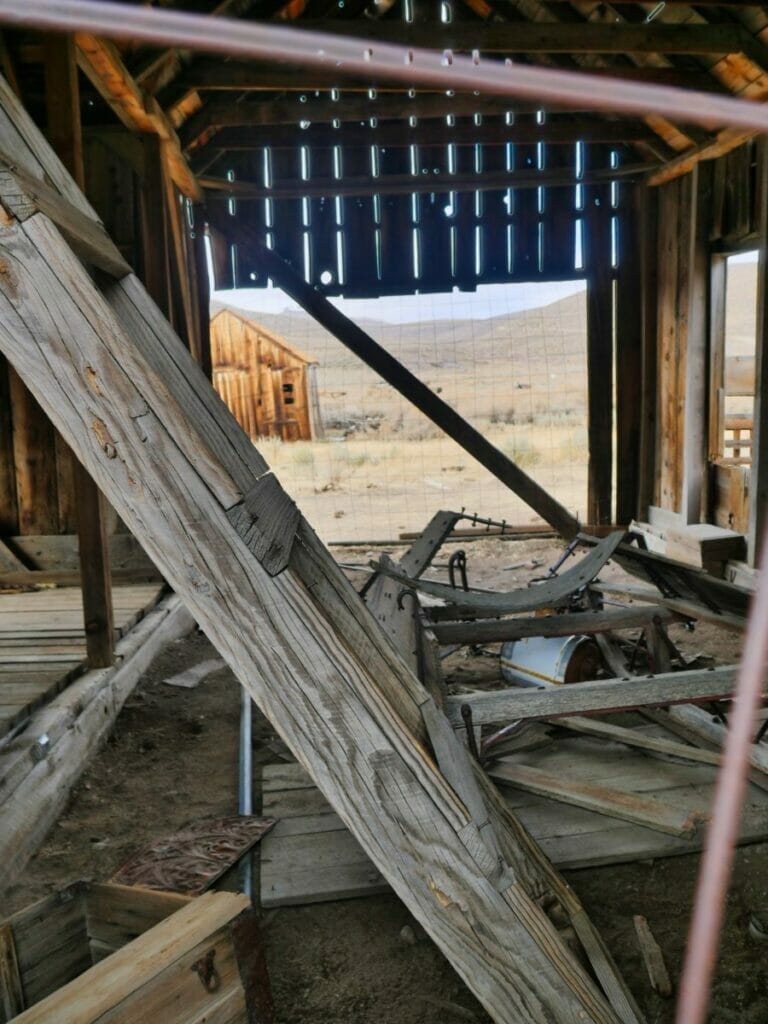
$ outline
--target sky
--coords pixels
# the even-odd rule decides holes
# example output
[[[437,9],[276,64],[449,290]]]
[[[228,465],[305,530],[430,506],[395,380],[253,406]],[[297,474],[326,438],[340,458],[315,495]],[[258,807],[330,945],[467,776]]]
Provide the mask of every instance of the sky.
[[[333,305],[354,321],[371,319],[393,324],[444,321],[469,318],[482,320],[546,306],[583,291],[587,285],[583,279],[564,282],[536,283],[514,283],[479,286],[475,292],[459,292],[389,297],[377,299],[355,299],[331,298]],[[277,314],[300,311],[300,307],[290,299],[279,288],[250,288],[216,291],[212,297],[220,303],[259,313]],[[730,257],[729,262],[748,263],[757,261],[757,251],[752,251]]]
[[[521,284],[517,283],[479,286],[475,292],[459,292],[389,297],[377,299],[355,299],[331,298],[332,304],[353,320],[374,319],[393,324],[448,320],[463,318],[471,313],[473,319],[482,320],[548,305],[584,290],[586,283],[582,280],[564,282]],[[276,288],[247,288],[214,292],[212,298],[222,303],[258,313],[276,314],[299,311],[300,307]]]

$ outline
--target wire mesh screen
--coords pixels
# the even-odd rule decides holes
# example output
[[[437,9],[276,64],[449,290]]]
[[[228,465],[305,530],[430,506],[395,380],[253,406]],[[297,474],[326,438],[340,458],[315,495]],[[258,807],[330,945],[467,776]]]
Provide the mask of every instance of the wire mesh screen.
[[[333,302],[577,516],[584,516],[587,483],[586,412],[586,313],[583,281],[546,284],[488,285],[473,292]],[[254,441],[325,542],[396,539],[403,533],[419,531],[439,507],[466,511],[519,526],[541,523],[534,512],[278,289],[219,292],[219,299],[314,361],[317,420],[314,440],[287,441],[274,429]],[[250,401],[260,402],[254,384]]]

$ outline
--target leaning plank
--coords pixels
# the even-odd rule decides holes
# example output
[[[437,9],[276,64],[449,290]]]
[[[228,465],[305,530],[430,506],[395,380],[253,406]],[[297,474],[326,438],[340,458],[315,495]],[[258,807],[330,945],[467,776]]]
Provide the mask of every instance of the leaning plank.
[[[0,231],[0,253],[6,272],[1,278],[0,345],[105,492],[281,734],[307,768],[386,877],[498,1021],[616,1021],[616,1014],[519,882],[497,889],[504,876],[488,870],[470,816],[422,746],[416,743],[384,693],[386,660],[364,658],[335,631],[333,618],[290,569],[272,579],[233,528],[219,495],[230,496],[220,464],[196,456],[199,426],[190,436],[187,415],[142,357],[48,220],[38,213],[23,224]],[[519,847],[510,833],[508,858]],[[300,528],[293,551],[306,544]],[[177,347],[174,358],[187,367]]]
[[[666,608],[655,606],[637,608],[632,607],[616,610],[606,610],[521,618],[462,621],[447,621],[435,623],[431,628],[436,639],[442,644],[461,643],[487,643],[517,640],[528,637],[555,637],[598,633],[613,630],[637,628],[645,626],[657,619],[664,624],[676,621],[680,616]]]
[[[721,755],[708,750],[656,737],[635,729],[618,726],[598,720],[574,716],[561,718],[556,721],[559,726],[581,734],[594,736],[641,749],[698,762],[715,765],[721,765]]]
[[[566,779],[545,771],[516,763],[501,762],[489,768],[489,775],[497,782],[563,803],[580,807],[679,837],[689,836],[706,816],[704,812],[681,810],[659,800],[620,790]]]
[[[84,769],[90,756],[108,734],[122,706],[140,677],[166,642],[187,633],[194,623],[178,598],[172,596],[143,620],[132,638],[128,637],[122,647],[123,661],[117,668],[89,672],[44,712],[40,724],[31,728],[30,735],[20,738],[15,749],[5,754],[0,765],[3,775],[0,793],[3,828],[0,832],[0,893],[7,888],[39,845],[66,803],[71,788]]]
[[[663,997],[669,997],[672,993],[672,986],[661,949],[652,932],[646,918],[641,915],[634,915],[633,921],[641,952],[648,976],[653,990]]]
[[[651,676],[580,683],[550,688],[512,688],[496,691],[451,696],[446,699],[445,710],[455,728],[463,727],[461,709],[466,703],[471,708],[474,725],[480,725],[508,721],[555,718],[576,714],[598,714],[643,707],[655,707],[726,699],[732,696],[737,669],[733,666],[715,669],[683,671]]]
[[[719,747],[724,745],[728,728],[720,721],[704,709],[693,706],[684,705],[680,707],[670,708],[669,715],[673,721],[680,724],[693,733]],[[753,743],[750,752],[750,767],[764,774],[768,774],[768,746],[762,743]]]

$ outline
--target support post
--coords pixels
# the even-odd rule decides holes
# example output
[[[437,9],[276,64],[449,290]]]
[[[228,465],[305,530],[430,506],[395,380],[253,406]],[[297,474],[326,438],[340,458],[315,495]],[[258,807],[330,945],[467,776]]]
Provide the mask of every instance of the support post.
[[[612,522],[614,361],[613,356],[613,276],[611,264],[611,222],[607,189],[600,189],[600,204],[591,207],[591,217],[587,223],[589,234],[589,271],[587,284],[588,431],[588,477],[587,522],[597,524],[608,524]]]
[[[641,394],[639,453],[638,509],[636,513],[641,520],[647,518],[649,508],[655,500],[657,416],[658,292],[658,191],[642,187],[640,194],[639,244],[641,248],[640,283],[642,298],[642,362],[640,382]]]
[[[756,372],[753,429],[752,461],[750,479],[749,529],[748,534],[748,560],[750,566],[757,566],[766,525],[766,513],[768,509],[768,140],[761,138],[758,144],[758,231],[760,240],[758,270]]]
[[[640,468],[640,442],[642,411],[642,388],[638,385],[642,378],[642,341],[643,337],[641,271],[641,197],[639,186],[627,186],[627,191],[631,190],[625,201],[619,241],[619,261],[616,289],[616,471],[616,523],[627,524],[638,515]]]
[[[107,667],[114,663],[114,623],[104,499],[89,474],[69,450],[64,456],[65,445],[61,445],[60,455],[73,461],[82,596],[88,665],[91,669]],[[46,100],[49,137],[52,145],[80,188],[84,189],[84,174],[78,76],[74,42],[71,36],[52,35],[44,37]]]
[[[682,489],[680,513],[683,525],[701,522],[703,500],[705,495],[707,416],[708,410],[707,391],[709,276],[709,212],[711,208],[712,164],[699,164],[692,170],[691,212],[687,238],[688,302],[686,314],[684,402]]]

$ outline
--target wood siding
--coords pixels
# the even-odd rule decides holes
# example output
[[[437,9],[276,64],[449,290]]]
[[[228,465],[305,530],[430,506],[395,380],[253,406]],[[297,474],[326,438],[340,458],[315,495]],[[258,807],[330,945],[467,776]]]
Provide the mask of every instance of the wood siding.
[[[253,441],[261,437],[279,437],[286,441],[311,440],[319,434],[318,404],[312,360],[266,329],[230,310],[222,310],[211,321],[211,342],[214,386],[241,426]]]

